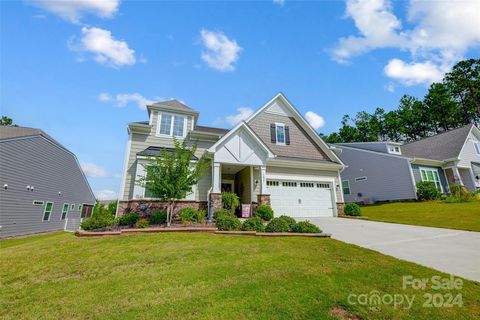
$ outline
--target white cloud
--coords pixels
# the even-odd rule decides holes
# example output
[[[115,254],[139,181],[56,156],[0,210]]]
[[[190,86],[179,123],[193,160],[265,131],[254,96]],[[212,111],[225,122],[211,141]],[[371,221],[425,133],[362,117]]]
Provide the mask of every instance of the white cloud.
[[[239,113],[232,115],[230,115],[226,117],[226,121],[232,126],[233,126],[246,119],[252,115],[254,111],[250,108],[238,108],[237,111]]]
[[[389,83],[385,85],[385,88],[387,91],[392,93],[396,91],[395,90],[396,88],[394,83],[390,82]]]
[[[325,125],[325,121],[323,117],[319,115],[312,111],[308,111],[307,113],[306,111],[305,117],[309,124],[316,130],[317,130]]]
[[[30,3],[34,5],[57,15],[58,15],[64,19],[73,23],[79,23],[83,14],[92,14],[102,18],[112,18],[118,10],[120,0],[31,0]]]
[[[285,4],[285,0],[273,0],[273,3],[283,6]]]
[[[100,93],[97,98],[102,102],[113,102],[114,105],[118,107],[125,107],[131,102],[135,103],[140,109],[145,109],[147,104],[150,104],[160,100],[166,100],[161,98],[157,97],[156,96],[154,100],[145,98],[145,97],[138,93],[120,93],[114,96],[108,93]]]
[[[86,162],[81,164],[81,166],[84,172],[87,177],[98,178],[102,178],[110,176],[110,175],[107,170],[103,167],[90,162]]]
[[[222,72],[235,70],[234,63],[238,60],[239,54],[242,49],[235,40],[231,40],[221,32],[210,31],[203,29],[201,31],[201,39],[202,43],[205,47],[205,49],[202,53],[201,57],[206,62],[208,66]]]
[[[429,61],[422,63],[418,63],[414,62],[410,63],[406,63],[399,59],[391,59],[385,67],[384,71],[387,76],[400,82],[405,85],[428,84],[441,81],[445,72],[441,70],[438,66]]]
[[[98,200],[114,200],[118,198],[117,193],[114,191],[107,189],[102,189],[104,190],[99,190],[94,192],[97,199]]]
[[[116,68],[127,65],[132,65],[136,63],[135,52],[134,50],[129,48],[127,42],[120,40],[116,40],[112,35],[110,31],[104,29],[93,27],[82,27],[82,37],[79,43],[70,43],[69,45],[72,50],[79,52],[84,52],[93,54],[93,58],[96,62]]]
[[[349,63],[352,57],[380,48],[395,48],[410,52],[413,62],[402,62],[398,59],[392,59],[385,68],[387,76],[393,75],[392,78],[404,84],[428,84],[432,81],[438,81],[455,63],[461,59],[467,50],[480,46],[480,1],[434,1],[410,0],[406,7],[408,22],[413,26],[409,29],[404,29],[401,22],[394,14],[391,2],[387,0],[347,0],[345,16],[353,19],[360,35],[340,38],[337,44],[331,51],[333,59],[340,63]],[[403,1],[395,4],[403,4]]]

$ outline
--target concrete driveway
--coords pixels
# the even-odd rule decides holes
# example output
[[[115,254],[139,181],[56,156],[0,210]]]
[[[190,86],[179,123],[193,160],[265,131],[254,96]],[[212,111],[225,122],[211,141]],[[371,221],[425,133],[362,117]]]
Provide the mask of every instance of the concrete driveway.
[[[319,226],[325,232],[332,233],[332,238],[377,251],[384,254],[416,263],[471,280],[480,281],[480,232],[474,232],[398,224],[351,219],[339,218],[316,218],[309,221]]]

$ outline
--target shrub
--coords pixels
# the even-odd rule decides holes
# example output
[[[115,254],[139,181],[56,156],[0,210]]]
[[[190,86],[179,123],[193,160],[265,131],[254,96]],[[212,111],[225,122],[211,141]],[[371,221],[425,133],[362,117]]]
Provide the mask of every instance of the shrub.
[[[260,217],[252,217],[243,222],[242,227],[241,229],[244,231],[253,231],[262,232],[266,229],[265,228],[263,221]]]
[[[180,211],[178,215],[182,223],[186,224],[191,223],[196,221],[197,213],[195,209],[191,208],[185,208]]]
[[[232,213],[234,213],[236,209],[240,206],[240,202],[239,198],[235,193],[231,192],[222,192],[222,207]]]
[[[344,211],[345,215],[352,216],[360,216],[361,214],[361,207],[355,203],[347,203],[344,208]]]
[[[106,228],[113,225],[115,222],[114,218],[107,219],[95,217],[92,217],[82,221],[81,225],[80,225],[83,230],[90,230],[101,229]]]
[[[322,232],[317,226],[311,223],[307,220],[307,221],[298,222],[292,226],[292,232],[299,233],[318,233]]]
[[[265,221],[269,221],[273,219],[274,213],[271,207],[267,205],[261,205],[257,207],[256,214],[258,216],[263,220]]]
[[[219,209],[213,213],[213,218],[216,222],[221,216],[235,216],[231,212],[225,209]]]
[[[288,223],[285,219],[275,218],[273,218],[267,225],[265,229],[266,232],[288,232],[290,229],[290,227]]]
[[[149,220],[145,219],[139,219],[136,223],[136,228],[148,228],[149,226]]]
[[[167,221],[167,212],[162,210],[159,210],[154,212],[150,215],[149,220],[150,224],[165,224]]]
[[[473,193],[468,191],[465,187],[458,184],[452,184],[449,186],[451,195],[445,200],[448,202],[467,202],[471,201],[475,198],[475,194]]]
[[[217,217],[216,221],[216,225],[218,229],[218,230],[227,231],[239,230],[241,227],[241,223],[239,219],[233,215],[221,215]]]
[[[118,220],[118,224],[122,226],[133,226],[138,221],[139,217],[137,213],[132,212],[122,215]]]
[[[432,200],[439,199],[441,195],[441,193],[437,190],[436,186],[433,182],[423,181],[424,182],[419,182],[416,184],[417,190],[417,197],[419,201]]]
[[[283,220],[286,221],[289,226],[289,232],[292,228],[292,226],[296,224],[296,220],[294,218],[284,215],[283,215],[278,218]]]
[[[207,214],[205,210],[201,209],[196,211],[196,222],[201,223],[201,224],[205,223],[205,218]]]

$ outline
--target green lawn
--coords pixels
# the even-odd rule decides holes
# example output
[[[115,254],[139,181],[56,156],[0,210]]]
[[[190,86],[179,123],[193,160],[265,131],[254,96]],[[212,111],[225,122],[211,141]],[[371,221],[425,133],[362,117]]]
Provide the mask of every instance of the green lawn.
[[[401,202],[367,206],[362,207],[362,215],[367,216],[369,220],[425,226],[476,231],[480,231],[480,202],[478,201],[459,203],[448,203],[441,201],[429,201],[427,202]]]
[[[363,319],[480,319],[480,284],[465,280],[463,290],[450,292],[462,294],[464,306],[451,308],[422,308],[425,291],[402,290],[402,276],[409,275],[420,278],[429,278],[434,275],[445,275],[440,272],[327,238],[274,238],[231,236],[207,234],[149,234],[102,238],[78,238],[66,232],[21,239],[0,241],[0,276],[2,283],[0,299],[0,318],[5,319],[72,319],[257,319],[335,319],[329,315],[332,308],[339,307]],[[417,294],[412,310],[382,306],[378,309],[359,305],[350,305],[347,300],[349,293],[362,294],[377,290],[382,294]]]

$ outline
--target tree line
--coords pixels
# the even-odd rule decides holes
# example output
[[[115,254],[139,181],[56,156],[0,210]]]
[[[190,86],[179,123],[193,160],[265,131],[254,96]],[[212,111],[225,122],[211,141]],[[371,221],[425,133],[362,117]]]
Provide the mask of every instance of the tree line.
[[[341,122],[341,127],[338,132],[334,132],[329,135],[320,134],[323,139],[329,143],[383,141],[410,142],[466,125],[470,123],[480,125],[480,59],[467,59],[459,62],[453,67],[452,71],[446,74],[441,83],[432,83],[422,101],[410,95],[405,95],[400,99],[398,107],[394,110],[386,112],[383,108],[377,108],[372,114],[365,111],[358,112],[353,118],[349,115],[344,115]]]

